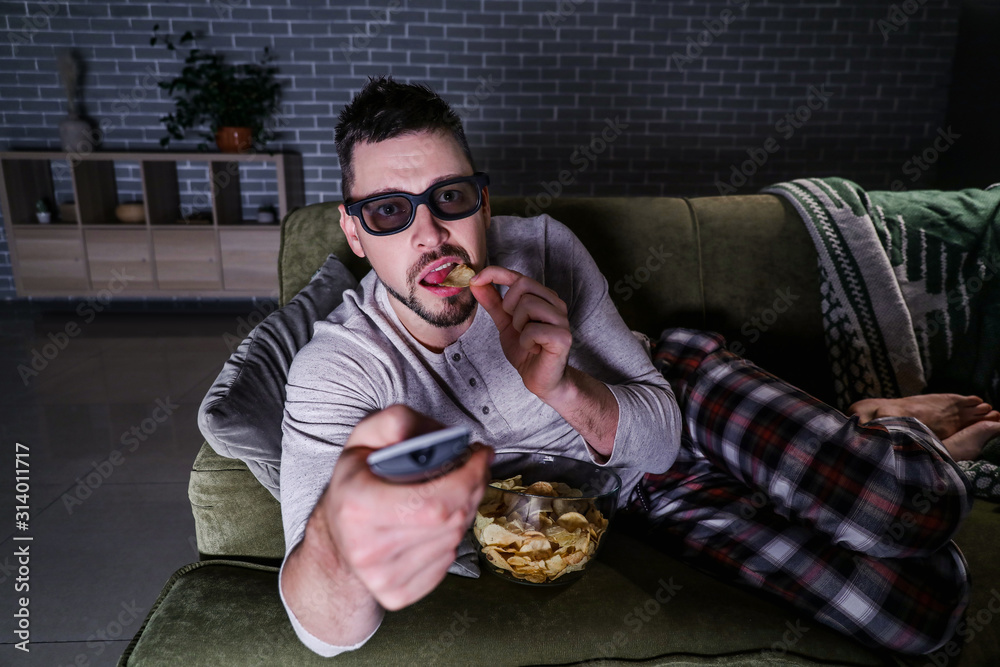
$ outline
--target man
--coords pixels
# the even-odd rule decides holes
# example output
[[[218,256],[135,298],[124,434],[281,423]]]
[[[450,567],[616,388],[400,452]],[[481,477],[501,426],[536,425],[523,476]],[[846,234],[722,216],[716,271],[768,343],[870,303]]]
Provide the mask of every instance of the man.
[[[373,270],[316,332],[294,361],[288,380],[283,444],[281,498],[287,550],[278,588],[301,641],[324,656],[359,647],[377,630],[385,609],[402,609],[430,592],[448,572],[476,576],[470,544],[463,542],[487,480],[491,448],[481,448],[461,467],[425,488],[381,482],[364,465],[371,450],[444,425],[469,425],[475,439],[499,451],[549,451],[613,467],[623,479],[621,505],[648,519],[652,540],[668,536],[688,554],[722,565],[720,574],[777,593],[824,622],[871,644],[918,652],[933,650],[949,637],[968,598],[967,571],[950,537],[969,507],[964,481],[941,442],[916,419],[881,416],[880,411],[908,415],[905,402],[862,406],[878,426],[866,427],[728,353],[717,336],[682,329],[666,334],[656,370],[645,349],[622,322],[609,297],[606,282],[581,244],[565,227],[546,216],[528,219],[490,216],[488,177],[477,173],[457,115],[429,89],[379,79],[371,81],[342,112],[335,137],[343,174],[342,228],[353,251],[369,260]],[[999,417],[978,400],[954,397],[932,407],[953,410],[961,427]],[[925,486],[936,491],[930,510],[886,541],[883,533],[911,508],[906,499]],[[456,262],[478,271],[468,290],[439,284]],[[818,486],[846,487],[852,498],[812,496]],[[914,612],[908,603],[930,591],[939,599]],[[829,467],[847,461],[848,472],[837,475]]]

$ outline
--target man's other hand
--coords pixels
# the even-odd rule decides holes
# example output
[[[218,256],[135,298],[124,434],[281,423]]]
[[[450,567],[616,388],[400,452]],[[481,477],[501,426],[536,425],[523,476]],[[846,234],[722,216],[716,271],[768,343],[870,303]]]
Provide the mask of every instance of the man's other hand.
[[[474,296],[492,318],[499,332],[501,345],[505,356],[521,377],[527,389],[544,401],[559,391],[566,382],[567,363],[573,339],[569,324],[567,306],[555,292],[529,277],[499,266],[488,266],[473,278],[470,287]],[[493,284],[509,286],[502,300]]]

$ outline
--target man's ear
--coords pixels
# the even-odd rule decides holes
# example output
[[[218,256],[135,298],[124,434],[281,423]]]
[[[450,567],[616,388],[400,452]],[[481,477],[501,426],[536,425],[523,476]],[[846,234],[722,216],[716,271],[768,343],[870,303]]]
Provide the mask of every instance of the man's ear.
[[[484,186],[482,196],[483,196],[482,209],[485,215],[485,228],[489,229],[491,222],[491,211],[490,207],[488,186]]]
[[[347,213],[345,206],[341,203],[338,207],[340,218],[340,225],[352,251],[359,257],[365,257],[365,253],[359,238],[355,219]]]

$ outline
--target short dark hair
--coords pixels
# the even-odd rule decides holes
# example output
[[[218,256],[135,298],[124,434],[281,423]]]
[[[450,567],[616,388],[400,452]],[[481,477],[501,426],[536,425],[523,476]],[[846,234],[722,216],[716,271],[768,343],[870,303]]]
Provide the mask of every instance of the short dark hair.
[[[352,166],[353,150],[357,143],[376,143],[407,134],[425,131],[446,131],[457,141],[474,170],[474,163],[460,118],[448,104],[430,88],[421,84],[405,84],[396,82],[389,76],[371,77],[364,87],[341,112],[335,132],[335,142],[342,173],[342,195],[345,201],[349,198],[354,175]]]

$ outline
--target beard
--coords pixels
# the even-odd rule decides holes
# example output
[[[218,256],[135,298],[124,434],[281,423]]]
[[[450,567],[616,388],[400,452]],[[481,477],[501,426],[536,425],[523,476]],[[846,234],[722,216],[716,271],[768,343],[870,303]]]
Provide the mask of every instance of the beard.
[[[449,255],[460,257],[465,264],[471,264],[468,254],[461,248],[446,244],[437,250],[422,257],[407,274],[408,294],[404,296],[383,281],[388,293],[430,325],[441,328],[453,327],[464,323],[475,313],[477,302],[468,288],[459,293],[439,300],[441,307],[438,311],[433,311],[417,297],[418,284],[421,271],[432,262]]]

